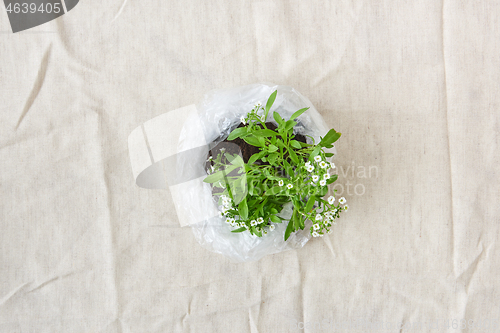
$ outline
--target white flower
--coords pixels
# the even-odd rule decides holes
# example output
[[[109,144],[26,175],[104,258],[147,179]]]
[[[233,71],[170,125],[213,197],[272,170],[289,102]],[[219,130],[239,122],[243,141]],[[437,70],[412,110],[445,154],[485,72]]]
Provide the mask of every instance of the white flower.
[[[234,222],[232,222],[229,224],[233,227],[239,226],[238,225],[238,224]]]
[[[286,185],[288,189],[294,188],[293,187],[293,185],[292,184],[288,184]]]
[[[256,231],[259,232],[263,231],[262,230],[262,228],[260,227],[256,227]]]
[[[319,164],[322,169],[324,169],[328,167],[328,164],[326,162],[322,161],[321,160],[320,164]]]
[[[283,186],[284,185],[284,181],[283,180],[279,180],[278,184],[279,186]]]
[[[275,229],[275,225],[270,225],[269,230],[272,231]]]
[[[314,166],[310,165],[306,167],[306,169],[308,172],[312,172],[314,170]]]
[[[220,211],[219,213],[220,217],[224,217],[224,213]]]
[[[321,156],[318,155],[314,157],[314,159],[316,162],[320,162],[322,160]]]
[[[313,237],[318,237],[319,235],[315,230],[312,234]]]
[[[328,201],[329,204],[333,204],[335,200],[335,197],[333,196],[329,196]]]
[[[262,105],[260,101],[258,102],[257,102],[255,106],[258,107],[260,107]]]
[[[266,230],[264,230],[262,231],[264,235],[267,235],[268,231]]]
[[[333,169],[337,168],[336,167],[334,163],[332,161],[330,164],[330,168]]]
[[[326,184],[326,180],[321,180],[320,183],[321,186],[325,186]]]
[[[261,116],[261,121],[264,122],[265,120],[265,116],[263,116],[265,115]]]
[[[318,225],[317,223],[313,225],[313,229],[315,230],[319,230],[320,228],[319,223]]]
[[[330,175],[327,173],[323,175],[323,178],[326,180],[330,179]]]
[[[240,119],[241,122],[244,126],[246,123],[246,121],[244,116],[241,116]]]
[[[209,156],[208,161],[212,161],[213,159],[213,157],[211,156]]]
[[[319,176],[317,175],[313,175],[312,178],[313,181],[316,182],[319,180]]]
[[[347,211],[349,207],[347,204],[343,207],[344,209],[345,210]]]
[[[342,196],[339,200],[340,205],[341,204],[345,204],[346,203],[346,199],[343,197]]]
[[[336,209],[335,208],[332,212],[335,214],[338,210]]]
[[[321,220],[322,218],[321,214],[317,214],[315,219],[317,220]]]
[[[256,220],[252,220],[250,223],[251,226],[256,226],[257,225],[257,221]]]
[[[309,161],[305,163],[305,167],[307,167],[311,166],[311,165],[310,161]]]
[[[257,218],[257,221],[259,224],[264,222],[264,219],[262,217],[258,217],[260,218]]]
[[[225,152],[225,148],[223,146],[220,150],[221,153],[224,153]]]

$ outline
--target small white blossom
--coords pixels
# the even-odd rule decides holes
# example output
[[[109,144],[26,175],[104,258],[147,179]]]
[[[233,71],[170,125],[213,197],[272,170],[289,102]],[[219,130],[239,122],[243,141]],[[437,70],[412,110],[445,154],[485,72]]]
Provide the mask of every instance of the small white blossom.
[[[269,230],[272,231],[275,229],[275,225],[270,225]]]
[[[224,213],[220,211],[219,213],[220,217],[224,217]]]
[[[262,231],[264,235],[267,235],[268,233],[268,231],[264,229],[263,231]]]
[[[313,181],[316,182],[319,180],[319,176],[317,175],[313,175],[312,178]]]
[[[258,217],[260,218],[257,218],[257,221],[259,224],[264,222],[264,219],[262,217]]]
[[[320,228],[319,223],[318,225],[317,223],[313,225],[313,229],[315,230],[319,230]]]
[[[310,165],[306,167],[306,169],[309,173],[310,172],[314,171],[314,166]]]
[[[318,237],[319,235],[315,230],[312,234],[313,237]]]
[[[328,167],[328,165],[325,161],[321,161],[320,164],[319,164],[322,169],[324,169]]]
[[[305,163],[305,167],[307,167],[311,166],[311,165],[310,161],[309,161]]]
[[[342,196],[339,200],[340,205],[341,204],[345,204],[346,203],[346,199],[343,197]]]
[[[244,116],[241,116],[240,120],[243,125],[247,124],[246,123],[246,120]]]
[[[221,153],[224,153],[225,152],[225,148],[223,146],[220,150]]]
[[[347,204],[343,207],[344,209],[345,210],[347,211],[349,207]]]
[[[330,164],[330,168],[333,169],[337,168],[336,167],[334,163],[332,161]]]
[[[327,185],[326,184],[326,179],[325,181],[324,179],[320,181],[320,185],[323,186]]]
[[[326,180],[330,179],[330,175],[327,173],[323,175],[323,178]]]
[[[251,226],[256,226],[257,225],[257,221],[256,220],[252,220],[250,223]]]
[[[322,220],[322,218],[321,214],[317,214],[315,218],[317,220]]]
[[[260,101],[258,102],[257,102],[255,106],[258,107],[260,107],[262,105]]]
[[[333,196],[329,196],[328,201],[329,204],[333,204],[335,200],[335,197]]]
[[[288,184],[286,185],[288,189],[294,188],[293,187],[293,185],[292,184]]]
[[[335,208],[332,212],[335,214],[338,210],[336,209]]]
[[[256,227],[256,231],[259,232],[263,231],[262,230],[262,228],[260,227]]]
[[[318,155],[314,157],[314,159],[316,162],[320,162],[322,160],[321,156]]]
[[[279,180],[278,184],[279,186],[283,186],[284,185],[284,181],[283,180]]]

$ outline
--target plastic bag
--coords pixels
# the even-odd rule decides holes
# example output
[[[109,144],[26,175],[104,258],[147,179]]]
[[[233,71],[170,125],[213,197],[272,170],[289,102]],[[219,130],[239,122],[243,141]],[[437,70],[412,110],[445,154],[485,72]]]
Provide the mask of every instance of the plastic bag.
[[[210,184],[202,182],[207,175],[205,166],[209,150],[228,136],[231,131],[239,125],[241,116],[245,116],[258,102],[265,104],[270,95],[277,89],[278,93],[270,113],[276,110],[285,120],[300,108],[309,107],[309,110],[300,116],[294,129],[294,133],[314,137],[316,144],[328,131],[325,122],[309,100],[291,87],[268,84],[255,84],[235,88],[213,91],[205,95],[203,101],[195,106],[183,108],[158,117],[144,124],[143,130],[151,157],[151,166],[144,162],[140,163],[133,160],[146,159],[145,154],[133,153],[143,144],[134,138],[142,135],[138,129],[129,136],[129,147],[133,169],[139,186],[150,188],[166,188],[167,184],[161,184],[165,178],[172,195],[181,226],[190,226],[196,239],[205,249],[227,256],[237,262],[255,261],[266,255],[277,253],[289,249],[297,249],[303,247],[310,238],[309,227],[294,233],[284,242],[284,234],[289,221],[277,224],[275,230],[262,237],[253,236],[248,232],[232,233],[233,228],[221,216]],[[290,203],[283,208],[280,216],[289,219],[293,210]],[[268,117],[268,121],[275,123],[273,117]],[[335,153],[335,147],[328,151]],[[157,175],[163,172],[164,178]]]

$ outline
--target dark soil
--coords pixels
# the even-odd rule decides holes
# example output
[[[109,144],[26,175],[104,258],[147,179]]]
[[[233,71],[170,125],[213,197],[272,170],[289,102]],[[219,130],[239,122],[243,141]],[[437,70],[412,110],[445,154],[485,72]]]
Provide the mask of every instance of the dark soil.
[[[212,156],[214,158],[220,154],[222,148],[224,148],[226,153],[234,154],[240,154],[240,151],[243,159],[246,164],[251,156],[256,153],[260,152],[260,149],[247,143],[241,138],[236,138],[235,140],[229,141],[226,139],[213,147],[209,152],[208,157]],[[294,140],[301,142],[306,143],[306,137],[300,134],[295,134]],[[277,128],[272,122],[267,122],[265,126],[269,129],[274,130]],[[212,162],[207,161],[205,168],[207,171],[213,163]],[[262,160],[257,160],[256,163],[261,164],[268,164],[261,161]],[[238,128],[247,126],[240,123]]]

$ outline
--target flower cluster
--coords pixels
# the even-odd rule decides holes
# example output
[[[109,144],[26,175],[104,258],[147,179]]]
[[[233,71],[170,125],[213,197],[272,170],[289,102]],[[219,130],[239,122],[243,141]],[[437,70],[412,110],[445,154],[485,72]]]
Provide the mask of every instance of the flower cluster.
[[[335,205],[335,196],[329,196],[326,203],[323,207],[323,211],[316,213],[314,220],[314,224],[311,226],[310,231],[313,237],[322,237],[326,234],[330,234],[332,225],[336,224],[335,219],[339,218],[339,216],[342,210],[348,210],[348,205],[346,205],[346,200],[343,196],[338,200],[339,205]]]

